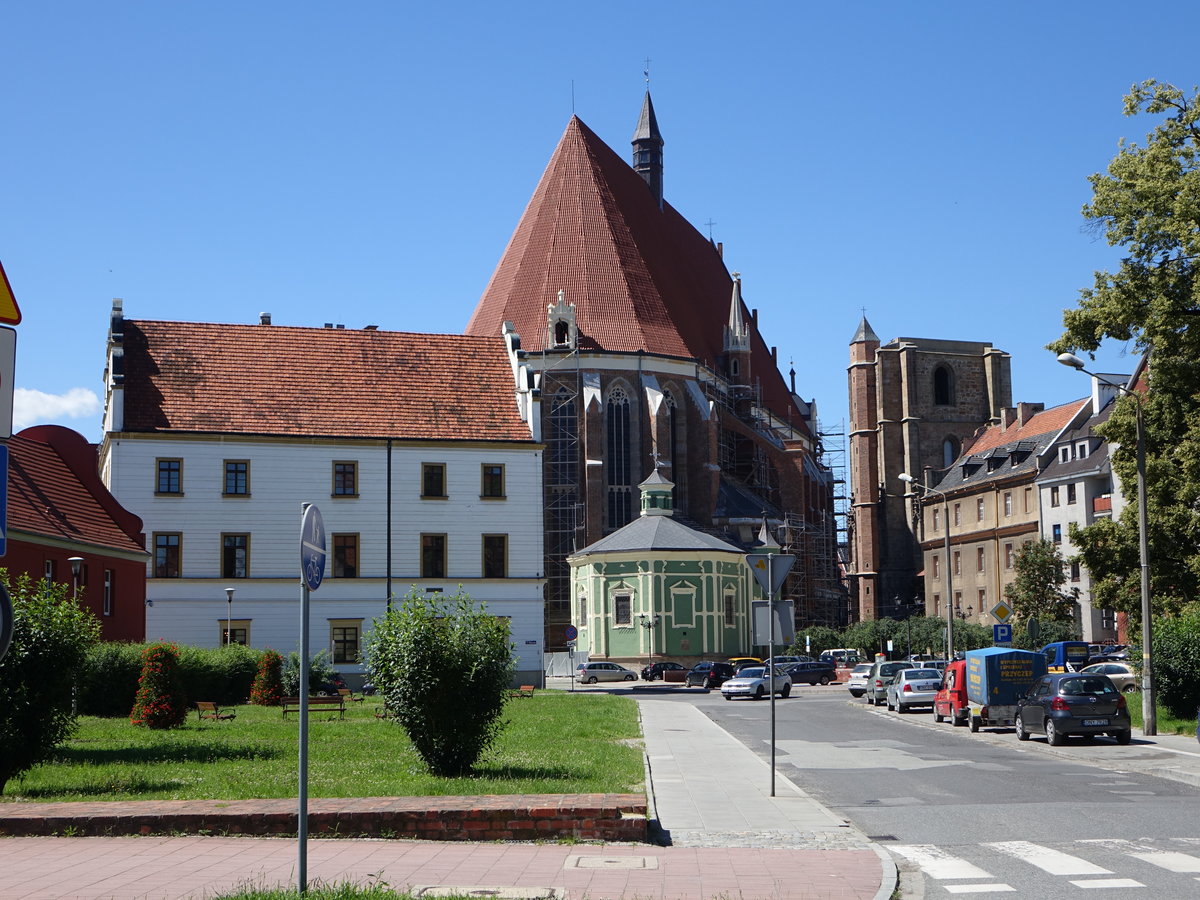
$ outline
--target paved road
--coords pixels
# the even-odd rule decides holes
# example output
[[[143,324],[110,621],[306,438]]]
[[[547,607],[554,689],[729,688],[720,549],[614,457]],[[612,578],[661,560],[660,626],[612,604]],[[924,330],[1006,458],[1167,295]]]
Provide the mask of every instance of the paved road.
[[[776,704],[777,769],[828,808],[841,815],[894,855],[900,867],[920,876],[906,879],[905,897],[997,892],[1036,898],[1064,896],[1078,889],[1149,889],[1160,900],[1200,897],[1200,777],[1200,747],[1184,738],[1139,741],[1123,748],[1105,739],[1050,749],[1042,740],[1019,743],[1010,729],[978,733],[935,722],[926,712],[898,715],[851,700],[843,687],[807,688]],[[769,707],[767,703],[726,702],[718,695],[693,693],[676,698],[694,704],[763,757],[769,756]],[[1157,776],[1167,769],[1192,785]]]

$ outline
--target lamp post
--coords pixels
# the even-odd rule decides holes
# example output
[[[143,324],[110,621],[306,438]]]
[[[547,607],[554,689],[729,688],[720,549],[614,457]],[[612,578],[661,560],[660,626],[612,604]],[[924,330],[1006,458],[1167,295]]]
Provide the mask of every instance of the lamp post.
[[[83,557],[71,557],[67,560],[71,567],[73,584],[73,597],[77,598],[78,594],[80,578],[82,567]]]
[[[952,576],[951,542],[949,508],[947,495],[943,492],[918,482],[913,476],[907,473],[900,473],[899,479],[924,492],[931,492],[941,496],[943,503],[945,561],[946,579],[946,627],[947,661],[954,661],[954,646],[953,635],[955,611]]]
[[[227,598],[227,618],[226,641],[226,647],[232,643],[232,631],[231,627],[232,621],[232,605],[235,589],[231,587],[224,588]]]
[[[1135,400],[1137,485],[1138,499],[1137,515],[1138,521],[1142,633],[1142,699],[1143,733],[1146,737],[1157,735],[1155,690],[1153,681],[1152,650],[1152,620],[1150,586],[1145,471],[1145,442],[1143,408],[1141,396],[1122,385],[1108,380],[1087,370],[1083,360],[1071,353],[1062,353],[1057,356],[1058,362],[1099,380]]]
[[[656,614],[638,614],[641,620],[641,625],[648,630],[649,636],[649,663],[653,664],[654,648],[654,632],[653,630],[660,620],[660,615]]]

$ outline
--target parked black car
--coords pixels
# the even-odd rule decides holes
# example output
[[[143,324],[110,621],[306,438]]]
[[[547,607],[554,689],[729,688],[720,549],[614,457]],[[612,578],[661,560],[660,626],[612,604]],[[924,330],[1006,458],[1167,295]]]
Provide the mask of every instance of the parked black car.
[[[805,683],[812,685],[820,684],[826,685],[836,681],[836,665],[831,661],[812,661],[808,662],[799,662],[786,667],[785,670],[794,684]]]
[[[659,680],[663,679],[665,671],[686,671],[686,667],[674,661],[660,661],[649,664],[641,669],[641,678],[648,681]]]
[[[1015,727],[1018,740],[1028,740],[1032,734],[1045,734],[1048,744],[1059,745],[1070,735],[1089,736],[1103,734],[1111,736],[1120,744],[1128,744],[1131,739],[1131,723],[1125,698],[1108,677],[1102,674],[1054,673],[1044,676],[1036,682],[1018,705]]]
[[[717,688],[736,674],[734,666],[728,663],[705,661],[699,663],[690,670],[685,677],[685,686],[697,685],[709,689]]]

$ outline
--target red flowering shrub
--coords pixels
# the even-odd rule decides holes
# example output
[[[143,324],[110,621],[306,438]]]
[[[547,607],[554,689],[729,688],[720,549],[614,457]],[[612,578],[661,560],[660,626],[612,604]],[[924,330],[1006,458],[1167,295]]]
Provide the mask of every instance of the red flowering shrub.
[[[274,650],[266,649],[259,658],[257,672],[252,687],[249,700],[253,704],[269,706],[280,705],[282,696],[282,666],[283,660],[281,654]]]
[[[147,647],[142,655],[143,663],[137,694],[130,718],[131,724],[157,729],[175,728],[182,723],[187,713],[187,705],[178,668],[178,650],[173,643],[157,643]]]

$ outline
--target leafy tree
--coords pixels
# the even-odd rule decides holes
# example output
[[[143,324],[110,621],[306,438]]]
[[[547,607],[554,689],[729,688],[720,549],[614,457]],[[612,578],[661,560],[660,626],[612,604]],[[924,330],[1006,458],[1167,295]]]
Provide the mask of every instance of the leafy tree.
[[[177,647],[170,643],[160,642],[148,646],[143,653],[143,664],[138,690],[130,717],[131,724],[154,729],[167,729],[179,726],[186,718],[187,704],[179,671],[179,656]]]
[[[1200,707],[1200,605],[1192,605],[1174,618],[1156,621],[1154,635],[1154,678],[1159,691],[1159,702],[1176,718],[1191,719]]]
[[[1106,339],[1129,343],[1148,358],[1148,373],[1135,397],[1122,396],[1100,433],[1121,447],[1112,460],[1130,502],[1118,522],[1099,522],[1085,529],[1072,529],[1071,536],[1091,574],[1098,604],[1127,612],[1140,622],[1140,574],[1138,570],[1136,511],[1136,408],[1141,403],[1145,421],[1148,522],[1155,615],[1172,613],[1200,595],[1200,404],[1200,333],[1191,327],[1200,311],[1200,104],[1195,88],[1191,97],[1172,85],[1150,80],[1134,86],[1125,98],[1125,115],[1147,114],[1159,118],[1143,146],[1123,143],[1106,172],[1090,176],[1094,195],[1082,213],[1112,246],[1121,248],[1122,258],[1115,272],[1097,272],[1092,287],[1082,291],[1078,308],[1064,311],[1065,333],[1049,347],[1054,351],[1096,351]]]
[[[1077,591],[1061,589],[1067,579],[1062,556],[1057,546],[1044,539],[1024,543],[1016,551],[1014,561],[1014,579],[1005,587],[1004,594],[1018,620],[1024,622],[1035,619],[1042,623],[1055,622],[1074,622]]]
[[[793,644],[784,652],[791,655],[810,655],[817,657],[826,650],[846,646],[837,642],[842,639],[842,632],[827,626],[812,626],[797,632]]]
[[[0,794],[9,780],[46,759],[56,746],[71,735],[77,723],[72,701],[76,676],[83,664],[88,648],[99,639],[100,623],[71,597],[66,586],[32,579],[24,573],[11,582],[6,570],[0,570],[0,576],[8,587],[14,607],[13,637],[9,650],[0,665]]]
[[[502,728],[500,717],[511,688],[514,666],[508,620],[490,615],[460,589],[454,596],[427,595],[414,590],[401,603],[392,607],[382,619],[376,619],[367,640],[367,668],[370,676],[431,772],[442,777],[468,774]]]
[[[253,704],[271,706],[279,706],[283,695],[282,686],[282,670],[283,660],[281,654],[272,649],[267,649],[260,655],[256,675],[252,686],[249,701]]]

